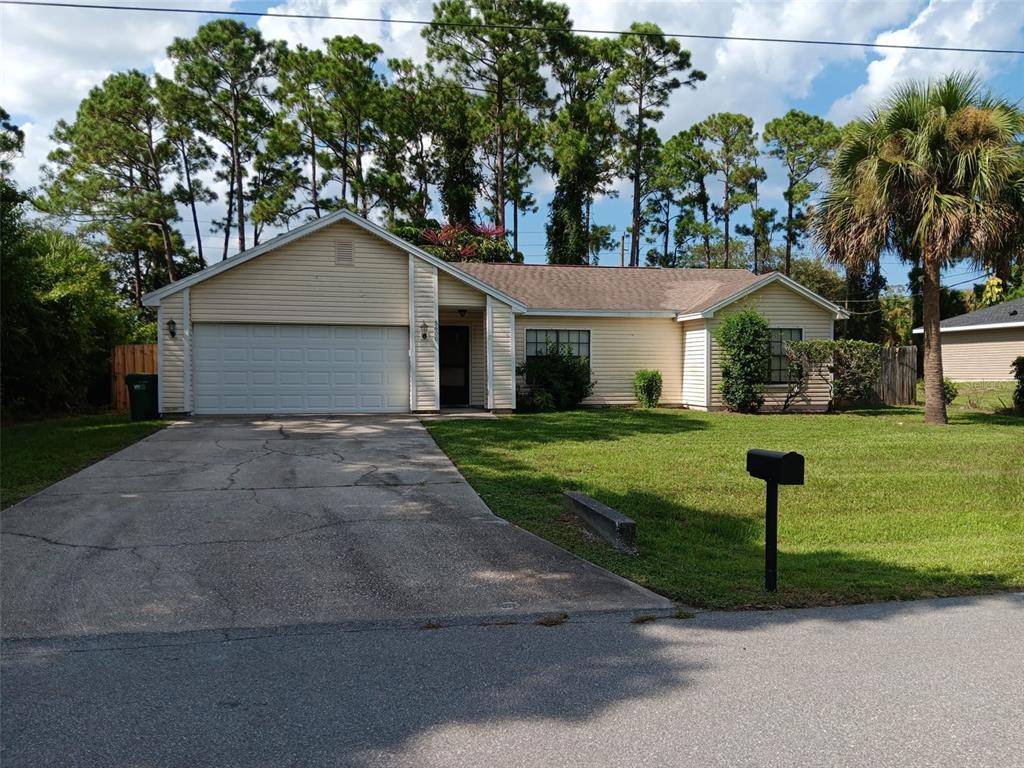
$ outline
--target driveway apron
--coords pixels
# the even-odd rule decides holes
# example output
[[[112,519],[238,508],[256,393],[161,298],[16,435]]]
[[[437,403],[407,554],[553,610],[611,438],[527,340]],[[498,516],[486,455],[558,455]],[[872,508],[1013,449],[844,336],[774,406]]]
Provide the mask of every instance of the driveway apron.
[[[493,515],[415,418],[402,416],[291,419],[199,419],[176,423],[3,512],[3,638],[82,639],[114,634],[247,629],[354,622],[482,617],[517,614],[667,608],[668,601],[571,555]]]

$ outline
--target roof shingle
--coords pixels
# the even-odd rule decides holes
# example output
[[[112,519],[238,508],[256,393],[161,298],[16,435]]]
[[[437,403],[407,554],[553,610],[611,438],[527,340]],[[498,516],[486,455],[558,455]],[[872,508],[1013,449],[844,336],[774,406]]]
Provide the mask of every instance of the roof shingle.
[[[744,269],[665,269],[465,262],[454,265],[462,270],[526,304],[531,309],[633,311],[688,313],[699,312],[757,282],[767,279],[770,275],[755,275]]]
[[[940,321],[940,329],[945,330],[955,328],[977,327],[1016,322],[1024,323],[1024,298],[1019,298]]]

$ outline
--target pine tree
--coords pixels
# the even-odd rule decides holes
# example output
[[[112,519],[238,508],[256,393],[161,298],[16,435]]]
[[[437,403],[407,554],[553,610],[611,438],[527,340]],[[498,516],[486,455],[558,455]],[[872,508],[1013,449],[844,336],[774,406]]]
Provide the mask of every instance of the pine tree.
[[[555,111],[546,127],[548,149],[547,168],[556,181],[547,226],[547,255],[549,263],[588,264],[592,252],[590,209],[596,196],[610,193],[611,185],[618,170],[616,152],[618,133],[613,95],[610,83],[618,47],[613,41],[570,35],[562,37],[548,55],[552,78],[558,86]]]
[[[689,51],[682,50],[677,40],[665,38],[660,28],[654,24],[633,22],[630,33],[619,38],[620,49],[614,81],[620,103],[626,111],[625,128],[622,134],[622,154],[626,171],[633,187],[632,196],[630,266],[639,267],[640,238],[644,229],[643,204],[651,190],[649,184],[656,171],[658,160],[658,136],[654,126],[663,116],[670,94],[682,86],[693,88],[707,77],[704,73],[691,67]]]
[[[700,124],[700,132],[704,138],[716,171],[720,178],[722,191],[720,202],[712,205],[716,220],[722,223],[724,251],[724,267],[729,269],[732,253],[730,224],[734,213],[743,205],[749,203],[751,194],[750,179],[756,172],[756,159],[758,155],[756,144],[757,136],[753,129],[753,120],[748,116],[736,113],[717,113],[710,116]]]
[[[819,117],[797,110],[791,110],[783,117],[769,121],[765,127],[764,136],[769,155],[780,160],[787,168],[787,185],[784,195],[787,207],[783,226],[786,232],[784,274],[790,275],[793,248],[797,247],[808,229],[809,219],[803,206],[820,185],[812,178],[816,171],[826,167],[840,141],[841,133],[833,124]]]
[[[191,39],[176,38],[167,51],[174,66],[175,80],[194,94],[206,108],[199,118],[197,127],[220,142],[226,150],[224,179],[231,185],[230,204],[234,212],[239,252],[246,251],[246,200],[245,179],[248,164],[256,155],[260,138],[271,126],[272,116],[267,104],[270,98],[268,81],[276,75],[279,47],[266,42],[258,30],[232,19],[220,19],[203,25]],[[225,225],[226,234],[231,225],[230,214]]]
[[[178,220],[174,197],[168,190],[177,167],[177,150],[167,133],[167,124],[148,76],[136,70],[110,75],[80,103],[74,122],[58,121],[51,138],[58,145],[49,155],[49,165],[44,174],[44,192],[38,205],[46,211],[82,223],[84,232],[104,234],[109,252],[131,258],[130,281],[132,301],[140,306],[145,287],[145,272],[158,268],[152,261],[153,255],[162,260],[159,270],[171,281],[178,279],[176,257],[183,249],[171,223]]]
[[[428,43],[428,55],[433,61],[443,62],[460,85],[481,94],[473,103],[480,135],[479,143],[484,152],[490,177],[487,181],[487,196],[495,223],[504,229],[510,179],[506,167],[509,156],[509,137],[516,123],[515,113],[543,102],[545,83],[539,67],[548,38],[539,28],[568,29],[568,12],[565,7],[542,0],[508,0],[498,3],[487,0],[442,0],[434,5],[434,24],[424,29],[423,34]]]

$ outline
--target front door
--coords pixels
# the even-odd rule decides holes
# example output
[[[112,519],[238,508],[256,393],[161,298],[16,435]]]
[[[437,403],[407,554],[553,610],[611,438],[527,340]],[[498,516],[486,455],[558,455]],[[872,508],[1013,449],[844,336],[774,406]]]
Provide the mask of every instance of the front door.
[[[441,326],[439,339],[440,397],[440,406],[467,406],[469,402],[469,371],[470,367],[469,348],[469,326]]]

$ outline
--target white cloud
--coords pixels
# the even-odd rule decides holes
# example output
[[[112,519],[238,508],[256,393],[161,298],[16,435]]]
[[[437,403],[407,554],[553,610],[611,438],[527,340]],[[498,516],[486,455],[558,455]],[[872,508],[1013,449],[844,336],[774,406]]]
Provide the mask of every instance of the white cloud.
[[[875,42],[884,44],[927,45],[950,47],[994,48],[1020,47],[1024,28],[1024,3],[1016,2],[998,4],[983,0],[974,0],[968,5],[948,0],[933,0],[930,4],[905,27],[879,34]],[[866,112],[870,105],[884,98],[896,85],[911,80],[923,80],[956,70],[975,70],[984,78],[989,77],[1002,66],[1013,62],[1004,55],[896,49],[881,49],[880,56],[866,67],[867,82],[834,103],[829,113],[830,118],[839,122],[845,122]]]
[[[5,65],[0,72],[0,104],[22,122],[26,133],[25,155],[15,164],[15,177],[22,188],[39,184],[39,168],[50,148],[48,137],[57,118],[72,118],[82,97],[111,72],[132,68],[171,74],[165,49],[175,36],[189,35],[211,16],[0,6],[0,39]],[[1000,66],[1020,66],[1019,59],[992,55],[909,51],[706,40],[681,40],[692,53],[693,64],[709,75],[696,91],[676,91],[659,129],[665,138],[716,111],[737,111],[752,115],[759,127],[803,98],[832,105],[829,117],[840,122],[858,114],[903,79],[926,77],[954,69],[976,68],[985,78],[999,72]],[[623,30],[636,18],[656,22],[667,32],[682,32],[978,47],[1020,47],[1024,25],[1023,0],[918,0],[914,2],[807,2],[803,0],[715,2],[629,3],[569,0],[570,14],[577,29]],[[420,25],[264,17],[250,20],[269,38],[320,48],[324,37],[356,34],[383,47],[383,59],[394,57],[423,62],[427,52]],[[433,14],[430,0],[278,0],[270,12],[401,19],[429,19]],[[629,207],[628,181],[616,185],[623,197],[599,203],[608,220]],[[551,190],[551,178],[538,170],[533,191],[544,199]],[[224,198],[199,212],[205,222],[224,215]],[[220,235],[204,234],[208,258],[218,259]],[[205,0],[203,7],[230,8],[231,0]],[[845,95],[838,89],[853,75],[859,86]],[[187,216],[180,227],[187,239],[193,237]],[[777,183],[765,188],[766,196],[776,197]],[[843,67],[841,80],[833,79],[838,67]],[[167,0],[135,0],[165,5]]]
[[[384,51],[382,59],[395,58],[411,58],[419,63],[426,59],[426,44],[421,35],[422,26],[413,24],[392,24],[375,21],[326,20],[318,19],[286,19],[278,17],[261,17],[257,26],[266,38],[283,40],[290,45],[302,44],[309,48],[323,48],[323,39],[340,35],[345,36],[358,35],[366,41],[378,44]],[[432,11],[429,3],[404,0],[382,4],[377,0],[287,0],[268,9],[268,12],[287,14],[307,14],[351,17],[369,19],[385,18],[392,19],[428,19],[432,17]]]
[[[81,99],[112,72],[134,68],[150,72],[165,56],[167,47],[175,37],[191,34],[206,18],[196,14],[167,14],[103,10],[63,9],[0,5],[0,42],[5,62],[0,79],[0,104],[12,115],[23,120],[26,139],[25,154],[15,162],[14,177],[23,188],[38,184],[40,167],[51,147],[48,138],[57,119],[72,119]],[[208,0],[203,7],[214,9],[231,6],[229,0]]]

